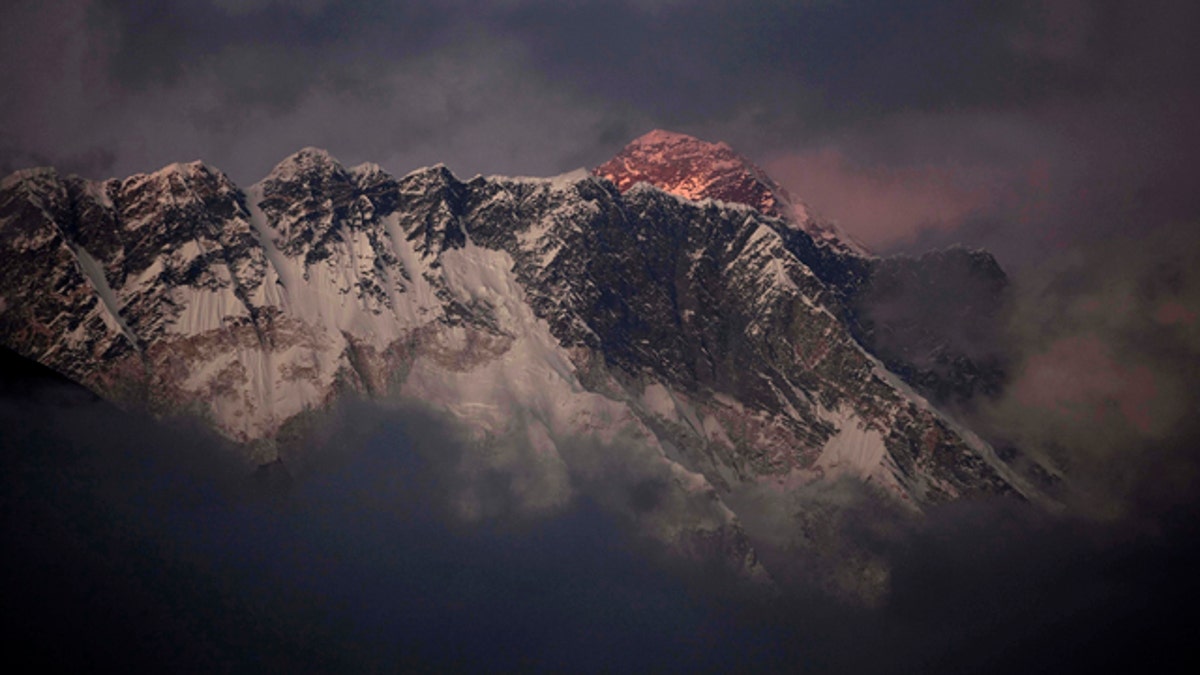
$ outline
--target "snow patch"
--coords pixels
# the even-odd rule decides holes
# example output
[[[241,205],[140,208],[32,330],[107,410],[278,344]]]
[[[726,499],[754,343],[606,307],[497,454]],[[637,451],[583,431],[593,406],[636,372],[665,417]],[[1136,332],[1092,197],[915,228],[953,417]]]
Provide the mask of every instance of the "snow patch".
[[[440,326],[431,347],[419,352],[400,391],[402,397],[418,399],[457,418],[488,450],[481,460],[496,468],[520,467],[512,483],[525,508],[538,509],[568,498],[571,489],[566,468],[568,461],[584,463],[580,466],[572,465],[572,471],[600,471],[591,464],[635,459],[668,470],[674,484],[688,493],[710,493],[712,489],[705,478],[673,462],[657,439],[625,403],[584,389],[578,380],[567,350],[554,338],[546,322],[535,315],[514,272],[509,253],[482,248],[469,241],[464,248],[445,251],[438,257],[446,290],[461,301],[490,307],[500,336],[492,337],[482,328]],[[621,460],[605,459],[609,453],[563,456],[564,448],[577,448],[582,444],[598,444],[620,454]],[[660,385],[648,394],[654,407],[674,407],[669,393]],[[730,522],[733,516],[703,500],[704,508],[717,508],[721,522]],[[503,349],[480,350],[480,343],[502,341]],[[471,361],[469,369],[454,366],[459,357]],[[475,506],[468,498],[463,505],[469,510]]]
[[[821,415],[824,419],[837,427],[837,433],[827,441],[815,465],[830,475],[849,474],[865,479],[880,473],[883,461],[887,453],[883,435],[877,430],[870,428],[855,414],[843,406],[833,411],[823,410]]]
[[[302,277],[291,261],[287,259],[278,247],[278,234],[269,224],[266,216],[260,208],[260,203],[263,197],[261,183],[246,190],[246,201],[250,214],[250,224],[277,278],[283,283],[285,291],[295,292],[302,284]]]
[[[106,209],[111,210],[115,208],[113,202],[108,194],[105,182],[87,181],[85,184],[85,191],[97,204]]]
[[[490,182],[508,182],[518,184],[545,186],[553,189],[560,190],[572,187],[578,183],[591,178],[591,173],[585,168],[576,168],[576,169],[549,177],[519,176],[492,175],[485,177]]]
[[[731,448],[734,446],[723,426],[713,415],[706,415],[702,422],[702,428],[706,439],[710,442],[717,442]]]
[[[368,176],[385,173],[379,164],[372,162],[364,162],[349,169],[350,173],[356,176]]]
[[[215,291],[206,289],[185,286],[174,289],[172,295],[176,303],[183,307],[183,311],[179,314],[168,328],[171,333],[189,336],[199,335],[224,327],[226,318],[247,317],[249,313],[244,304],[235,294],[231,286],[227,286]]]
[[[675,402],[668,389],[660,383],[653,383],[645,387],[641,397],[642,405],[653,414],[673,422],[679,421],[679,414]]]
[[[105,323],[113,330],[119,330],[135,349],[139,344],[138,339],[122,317],[120,313],[120,304],[116,294],[108,283],[102,265],[89,254],[83,247],[76,244],[69,246],[78,263],[80,269],[92,285],[101,301]]]

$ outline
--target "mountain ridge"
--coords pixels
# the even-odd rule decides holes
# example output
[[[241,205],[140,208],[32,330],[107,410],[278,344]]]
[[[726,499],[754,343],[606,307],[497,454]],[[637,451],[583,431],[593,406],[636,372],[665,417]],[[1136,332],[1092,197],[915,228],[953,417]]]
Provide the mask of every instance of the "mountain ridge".
[[[0,254],[11,263],[0,276],[0,339],[18,352],[61,371],[109,399],[164,415],[199,415],[263,464],[290,452],[277,443],[351,391],[377,399],[418,401],[458,422],[483,452],[464,472],[506,471],[524,509],[554,509],[573,498],[576,484],[618,469],[598,457],[611,454],[667,487],[656,509],[633,514],[654,537],[685,553],[716,548],[749,577],[765,578],[741,523],[722,496],[775,484],[781,506],[805,485],[841,476],[864,481],[912,508],[977,494],[1039,496],[986,447],[897,379],[853,335],[849,292],[866,258],[819,241],[789,222],[744,206],[686,200],[650,186],[622,191],[598,175],[538,180],[477,177],[464,182],[443,166],[421,168],[396,179],[381,170],[349,171],[325,152],[306,147],[281,161],[265,179],[244,190],[204,163],[173,164],[156,173],[98,182],[41,173],[8,180],[0,197]],[[464,517],[479,517],[482,502],[468,487],[458,499]]]

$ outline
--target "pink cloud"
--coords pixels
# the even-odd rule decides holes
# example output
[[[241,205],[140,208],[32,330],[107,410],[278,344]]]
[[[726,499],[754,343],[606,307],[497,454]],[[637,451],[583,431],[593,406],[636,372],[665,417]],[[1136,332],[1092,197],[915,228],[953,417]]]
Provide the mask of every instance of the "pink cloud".
[[[1030,58],[1071,65],[1084,61],[1088,55],[1089,41],[1093,34],[1096,21],[1095,8],[1086,0],[1041,0],[1030,3],[1025,25],[1009,36],[1010,47],[1017,53]]]
[[[1173,300],[1165,302],[1158,306],[1153,315],[1154,320],[1163,325],[1173,325],[1177,324],[1194,325],[1197,319],[1198,314],[1179,302]]]
[[[1160,388],[1153,373],[1145,366],[1127,366],[1117,362],[1106,345],[1096,336],[1072,336],[1055,341],[1044,351],[1028,359],[1012,389],[1016,401],[1025,407],[1045,410],[1068,417],[1079,423],[1106,422],[1115,412],[1142,434],[1153,434],[1162,427],[1162,421],[1156,413]]]
[[[856,165],[843,153],[832,146],[783,156],[768,163],[766,169],[775,179],[825,217],[837,221],[845,230],[871,247],[880,247],[912,237],[927,228],[953,229],[969,216],[996,203],[999,189],[993,176],[955,166],[928,164],[898,167]],[[1031,180],[1048,180],[1043,174]]]

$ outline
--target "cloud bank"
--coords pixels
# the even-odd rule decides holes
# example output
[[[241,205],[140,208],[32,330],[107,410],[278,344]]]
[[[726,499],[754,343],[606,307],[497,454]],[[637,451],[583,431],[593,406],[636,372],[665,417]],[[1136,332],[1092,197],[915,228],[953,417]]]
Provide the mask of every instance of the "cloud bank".
[[[587,497],[552,515],[531,516],[511,507],[503,474],[484,481],[493,506],[483,520],[461,521],[448,497],[461,487],[454,430],[421,413],[351,406],[315,450],[320,460],[289,482],[261,474],[252,479],[216,437],[166,427],[116,410],[67,384],[45,385],[39,373],[32,387],[7,377],[0,412],[3,479],[3,619],[11,657],[55,667],[160,665],[180,669],[646,671],[751,669],[760,672],[1058,672],[1130,659],[1154,670],[1188,657],[1199,588],[1192,571],[1200,558],[1192,509],[1178,509],[1149,528],[1134,520],[1107,523],[1052,516],[1013,502],[962,503],[935,509],[919,521],[888,517],[849,490],[832,485],[826,495],[810,495],[810,508],[840,500],[833,535],[886,561],[891,573],[887,594],[873,605],[849,602],[795,576],[776,593],[753,592],[705,569],[671,562],[638,538],[612,509]],[[804,519],[779,527],[807,537]],[[801,566],[823,561],[800,557]]]

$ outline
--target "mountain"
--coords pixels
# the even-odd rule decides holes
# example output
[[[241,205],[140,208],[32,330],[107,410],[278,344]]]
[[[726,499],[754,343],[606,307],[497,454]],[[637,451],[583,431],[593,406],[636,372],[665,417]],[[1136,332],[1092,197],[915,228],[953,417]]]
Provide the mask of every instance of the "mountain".
[[[764,171],[724,143],[713,143],[675,132],[654,130],[632,141],[614,157],[591,172],[610,180],[624,193],[641,182],[693,201],[711,200],[749,206],[763,214],[779,218],[790,227],[777,228],[789,247],[828,286],[855,338],[921,394],[938,403],[965,404],[980,395],[997,395],[1006,378],[1006,363],[991,344],[1002,331],[1009,279],[987,251],[952,248],[917,257],[877,257],[831,222],[816,217],[808,207],[768,176]]]
[[[752,206],[729,199],[735,182],[709,180],[717,162],[695,156],[696,184],[709,199],[699,202],[641,182],[628,185],[582,171],[548,179],[478,177],[463,182],[440,164],[395,178],[373,164],[347,168],[323,151],[308,147],[280,162],[265,179],[245,189],[204,163],[174,164],[154,173],[96,182],[40,168],[5,177],[0,195],[0,343],[121,405],[163,417],[197,417],[242,446],[251,463],[303,466],[302,441],[339,402],[356,397],[423,406],[457,430],[466,448],[456,509],[466,518],[489,517],[491,477],[502,476],[508,501],[527,513],[553,512],[585,492],[653,538],[687,557],[719,558],[744,578],[769,578],[755,547],[776,537],[778,513],[791,516],[814,487],[850,480],[907,510],[983,494],[1040,499],[984,442],[949,418],[887,368],[864,340],[855,309],[881,263],[804,220],[776,216],[791,200],[764,176],[751,185]]]
[[[657,129],[635,139],[613,158],[593,170],[594,174],[609,179],[623,192],[640,183],[647,183],[670,193],[695,201],[708,199],[751,206],[763,214],[780,218],[803,230],[817,241],[843,251],[867,255],[867,249],[831,222],[818,218],[805,203],[795,198],[757,166],[724,143],[710,143],[688,135]]]

